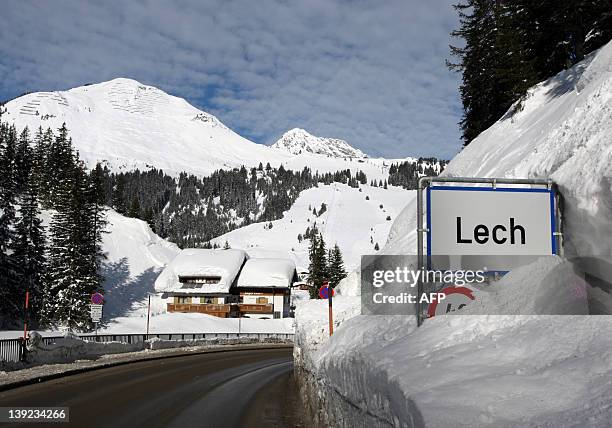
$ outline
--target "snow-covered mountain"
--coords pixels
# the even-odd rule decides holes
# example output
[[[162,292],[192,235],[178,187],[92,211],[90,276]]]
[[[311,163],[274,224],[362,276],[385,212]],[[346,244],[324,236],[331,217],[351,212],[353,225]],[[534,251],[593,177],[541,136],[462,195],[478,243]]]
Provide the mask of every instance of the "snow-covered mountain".
[[[273,148],[296,155],[307,153],[319,154],[332,157],[337,157],[362,158],[367,156],[362,151],[351,146],[345,141],[340,139],[319,137],[315,136],[300,128],[294,128],[283,134],[281,138],[271,145]]]
[[[282,164],[287,169],[302,170],[306,165],[314,171],[329,172],[346,169],[363,170],[370,179],[386,179],[390,159],[362,159],[358,162],[350,157],[334,157],[309,151],[299,154],[255,143],[235,133],[214,116],[191,105],[186,100],[168,94],[157,88],[124,78],[118,78],[110,81],[79,87],[65,91],[29,93],[6,103],[7,112],[2,120],[15,123],[19,129],[28,126],[33,133],[38,127],[57,129],[65,122],[81,158],[91,167],[98,161],[105,161],[114,170],[160,168],[172,175],[185,171],[198,175],[207,175],[218,169],[230,169],[244,165],[248,167],[269,163],[275,168]],[[321,146],[338,147],[338,153],[348,150],[356,157],[364,157],[361,152],[329,139],[320,139],[329,142]]]

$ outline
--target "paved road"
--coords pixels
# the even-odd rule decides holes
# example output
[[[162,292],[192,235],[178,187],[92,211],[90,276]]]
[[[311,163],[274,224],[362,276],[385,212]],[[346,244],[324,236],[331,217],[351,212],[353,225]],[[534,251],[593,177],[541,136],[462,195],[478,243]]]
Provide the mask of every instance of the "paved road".
[[[136,363],[84,373],[0,393],[0,406],[70,406],[70,427],[183,427],[270,427],[303,426],[298,410],[299,402],[292,381],[292,348],[241,350],[185,356]]]

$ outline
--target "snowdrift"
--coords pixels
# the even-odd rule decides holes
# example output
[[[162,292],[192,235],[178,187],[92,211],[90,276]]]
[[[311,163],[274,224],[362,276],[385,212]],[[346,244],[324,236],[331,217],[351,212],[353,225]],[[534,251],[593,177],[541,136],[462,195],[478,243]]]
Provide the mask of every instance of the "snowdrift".
[[[609,427],[612,411],[612,338],[607,332],[612,328],[612,316],[448,316],[429,319],[418,330],[412,317],[358,316],[359,278],[352,274],[340,286],[340,294],[334,303],[342,307],[345,316],[330,341],[325,338],[326,320],[316,302],[301,302],[297,310],[296,359],[304,380],[302,386],[317,422],[343,426],[514,427],[518,426]],[[448,165],[445,174],[452,176],[497,177],[550,177],[558,184],[564,199],[564,232],[566,255],[576,257],[598,257],[593,275],[607,275],[612,248],[612,42],[576,66],[532,88],[522,110],[514,115],[508,114],[477,138]],[[534,305],[535,313],[546,313],[546,305],[563,305],[568,302],[556,300],[554,287],[540,290],[542,299],[510,298],[511,294],[531,292],[528,286],[547,272],[546,263],[555,263],[553,258],[514,271],[503,280],[506,287],[484,305]],[[416,250],[416,209],[414,201],[406,206],[394,224],[383,252],[389,254],[414,254]],[[352,304],[356,306],[352,312],[346,308]],[[594,293],[606,294],[601,290],[590,290]]]

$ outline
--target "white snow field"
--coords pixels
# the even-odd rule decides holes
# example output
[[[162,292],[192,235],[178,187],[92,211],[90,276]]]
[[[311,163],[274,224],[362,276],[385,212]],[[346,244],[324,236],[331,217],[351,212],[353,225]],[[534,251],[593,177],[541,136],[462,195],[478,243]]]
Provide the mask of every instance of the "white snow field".
[[[33,133],[40,127],[56,130],[65,122],[80,156],[90,167],[99,161],[105,160],[113,170],[131,170],[137,168],[144,170],[154,167],[174,176],[183,171],[199,175],[207,175],[218,169],[229,169],[243,165],[248,167],[269,162],[273,167],[283,164],[285,168],[300,171],[306,166],[314,171],[327,172],[349,169],[354,172],[362,169],[369,179],[386,179],[391,160],[379,159],[357,159],[338,157],[350,153],[356,156],[361,153],[342,140],[322,139],[310,135],[309,141],[317,143],[316,151],[326,154],[311,153],[307,150],[299,156],[293,153],[292,145],[302,144],[302,140],[286,140],[285,150],[254,143],[232,131],[214,116],[196,108],[183,99],[170,95],[155,87],[144,85],[132,79],[118,78],[110,81],[75,88],[65,91],[31,93],[8,102],[3,120],[14,123],[21,129],[27,125]]]
[[[297,331],[295,355],[310,397],[323,406],[325,415],[338,426],[473,427],[609,427],[612,414],[612,316],[544,316],[440,316],[427,320],[418,330],[413,316],[359,316],[359,277],[352,273],[340,286],[334,305],[340,308],[340,322],[333,337],[328,341],[324,302],[300,301],[296,312]],[[565,200],[564,227],[566,256],[598,256],[602,268],[612,262],[612,42],[576,66],[532,88],[521,112],[507,115],[478,137],[448,165],[445,174],[456,176],[493,177],[550,177],[556,181]],[[480,303],[494,307],[501,304],[516,308],[529,303],[535,313],[545,313],[545,305],[565,305],[548,283],[531,292],[529,285],[535,284],[560,262],[551,258],[514,270],[503,280],[506,286],[495,299]],[[413,200],[396,219],[383,252],[389,254],[414,254],[416,250],[416,208]],[[549,297],[539,305],[525,297],[510,294],[531,293]]]
[[[374,246],[377,242],[382,249],[393,222],[403,206],[414,198],[416,192],[393,186],[386,189],[365,185],[361,186],[362,191],[344,184],[334,183],[330,185],[323,185],[303,191],[290,209],[284,213],[283,218],[271,222],[273,227],[268,229],[268,223],[255,223],[232,231],[217,238],[213,241],[222,246],[227,241],[231,247],[245,249],[252,257],[290,257],[294,260],[299,271],[306,271],[309,263],[308,254],[309,239],[298,243],[298,234],[304,234],[307,227],[313,228],[314,222],[329,247],[337,243],[341,249],[347,269],[358,268],[361,254],[375,254]],[[322,203],[326,203],[327,209],[320,217],[313,214],[313,209],[319,211]],[[392,220],[386,220],[389,215]]]

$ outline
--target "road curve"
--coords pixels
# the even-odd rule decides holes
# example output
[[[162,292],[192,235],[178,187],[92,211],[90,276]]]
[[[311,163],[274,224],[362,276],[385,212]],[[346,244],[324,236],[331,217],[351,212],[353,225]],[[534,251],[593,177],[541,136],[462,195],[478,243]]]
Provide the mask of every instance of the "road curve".
[[[18,388],[0,393],[0,406],[70,406],[70,426],[81,427],[237,427],[260,426],[301,426],[302,422],[296,409],[298,405],[290,382],[293,365],[291,348],[237,350],[184,356],[135,363],[93,371]]]

